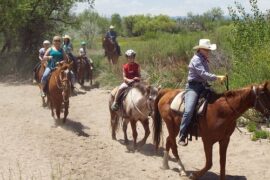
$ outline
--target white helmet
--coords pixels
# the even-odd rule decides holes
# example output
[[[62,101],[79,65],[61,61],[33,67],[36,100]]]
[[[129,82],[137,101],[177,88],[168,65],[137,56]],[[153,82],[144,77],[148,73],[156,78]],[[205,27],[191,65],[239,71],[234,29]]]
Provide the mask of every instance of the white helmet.
[[[44,43],[42,44],[50,44],[50,41],[46,40],[42,42]]]
[[[114,29],[114,26],[112,25],[111,24],[109,28],[111,29]]]
[[[134,50],[130,49],[126,51],[125,54],[127,57],[134,56],[136,55],[136,52]]]

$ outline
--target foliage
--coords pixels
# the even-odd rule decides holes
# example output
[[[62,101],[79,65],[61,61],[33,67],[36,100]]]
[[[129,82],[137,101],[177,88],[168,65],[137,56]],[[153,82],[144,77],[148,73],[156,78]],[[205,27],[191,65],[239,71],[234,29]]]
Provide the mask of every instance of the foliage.
[[[159,31],[166,32],[177,32],[177,25],[175,20],[170,18],[169,16],[165,15],[152,16],[148,15],[134,15],[130,16],[124,17],[123,21],[123,25],[126,33],[128,36],[139,36],[144,34],[147,32],[155,32]]]
[[[63,25],[70,24],[74,24],[73,17],[70,10],[76,2],[89,2],[90,6],[93,2],[93,0],[59,0],[55,1],[49,0],[20,0],[22,1],[12,0],[8,1],[4,0],[0,0],[1,7],[0,8],[0,32],[4,39],[4,43],[2,49],[2,53],[8,50],[10,51],[16,44],[20,48],[22,52],[30,52],[35,51],[38,46],[42,41],[46,37],[51,36],[50,32],[51,33],[61,33]]]
[[[236,7],[229,7],[229,11],[233,21],[233,28],[231,32],[232,36],[230,40],[232,48],[233,66],[234,73],[233,74],[233,78],[234,86],[237,87],[256,82],[260,82],[264,80],[270,79],[270,74],[266,72],[270,72],[269,61],[269,54],[270,33],[269,22],[266,17],[259,9],[257,5],[257,0],[250,0],[251,10],[252,14],[248,14],[240,3],[235,3]]]
[[[122,20],[120,15],[116,13],[114,14],[112,14],[111,19],[111,25],[115,26],[115,30],[120,33],[122,32]]]
[[[270,137],[270,133],[268,131],[262,130],[256,130],[253,135],[252,138],[253,141],[255,141],[259,139],[266,139]]]

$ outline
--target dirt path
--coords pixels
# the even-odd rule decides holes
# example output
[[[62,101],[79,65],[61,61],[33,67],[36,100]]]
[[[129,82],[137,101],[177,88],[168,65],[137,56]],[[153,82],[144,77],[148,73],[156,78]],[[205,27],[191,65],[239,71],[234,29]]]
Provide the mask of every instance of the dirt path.
[[[118,141],[111,140],[111,134],[109,124],[109,115],[107,103],[108,97],[108,91],[100,89],[92,89],[85,94],[81,94],[70,99],[70,112],[66,126],[54,128],[54,121],[50,114],[49,110],[41,107],[41,101],[37,87],[32,85],[12,85],[0,83],[0,90],[0,177],[3,179],[63,179],[133,179],[181,179],[177,172],[177,164],[173,160],[169,162],[171,169],[165,171],[160,169],[162,161],[162,151],[156,154],[152,142],[152,136],[150,136],[147,143],[140,151],[133,153],[128,151],[126,146],[122,145],[123,134],[120,130],[117,135]],[[248,135],[242,135],[236,130],[233,135],[228,149],[227,164],[227,172],[229,179],[267,180],[270,176],[269,166],[270,158],[270,145],[269,141],[257,142],[252,142]],[[184,148],[179,148],[179,152],[183,162],[187,170],[192,171],[196,170],[204,165],[204,155],[201,140],[194,141]],[[214,151],[214,155],[213,168],[201,179],[218,179],[219,169],[218,149],[216,144]],[[143,135],[142,126],[138,126],[139,134],[139,140]],[[129,139],[132,139],[130,126],[128,130]]]

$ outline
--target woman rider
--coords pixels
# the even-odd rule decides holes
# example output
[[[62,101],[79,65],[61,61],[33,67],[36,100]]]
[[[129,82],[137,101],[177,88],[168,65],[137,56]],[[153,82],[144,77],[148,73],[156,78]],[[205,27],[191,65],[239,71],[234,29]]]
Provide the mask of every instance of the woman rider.
[[[61,37],[59,36],[54,36],[53,40],[53,44],[45,53],[44,58],[43,56],[43,61],[47,61],[48,63],[44,73],[41,80],[41,96],[43,97],[45,96],[44,89],[45,86],[47,82],[48,78],[49,75],[52,70],[55,69],[56,65],[56,63],[63,61],[63,59],[66,63],[68,59],[67,58],[66,54],[62,48],[61,47]]]
[[[216,50],[216,44],[211,44],[209,39],[200,39],[199,41],[199,45],[194,47],[193,49],[197,50],[196,54],[194,55],[189,64],[188,82],[186,86],[185,99],[185,106],[183,116],[181,121],[180,130],[180,135],[179,133],[180,139],[178,143],[178,144],[184,146],[188,144],[185,140],[187,136],[187,128],[192,118],[193,112],[197,103],[198,98],[203,91],[204,91],[208,81],[213,81],[218,80],[222,82],[225,80],[226,76],[220,75],[216,75],[209,72],[209,65],[208,67],[209,59],[209,55],[212,50]]]
[[[73,55],[72,52],[73,49],[73,45],[72,45],[70,36],[66,35],[63,38],[63,48],[65,52],[68,56],[69,59],[73,61],[74,72],[76,75],[77,71],[77,64],[76,59]]]

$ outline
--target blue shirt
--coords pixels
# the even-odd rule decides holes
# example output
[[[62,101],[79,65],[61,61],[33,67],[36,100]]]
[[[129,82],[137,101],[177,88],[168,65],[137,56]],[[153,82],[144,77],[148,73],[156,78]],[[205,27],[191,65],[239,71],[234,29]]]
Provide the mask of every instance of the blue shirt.
[[[112,39],[112,41],[116,41],[117,35],[115,31],[108,31],[106,34],[107,39],[108,37]]]
[[[71,43],[70,42],[66,44],[63,44],[63,48],[64,50],[67,54],[72,53],[73,47]]]
[[[216,75],[209,72],[209,68],[208,64],[207,59],[204,58],[202,54],[198,53],[194,55],[190,62],[188,67],[189,69],[188,78],[188,82],[189,82],[193,81],[206,83],[208,81],[214,81],[218,78],[217,77]]]

